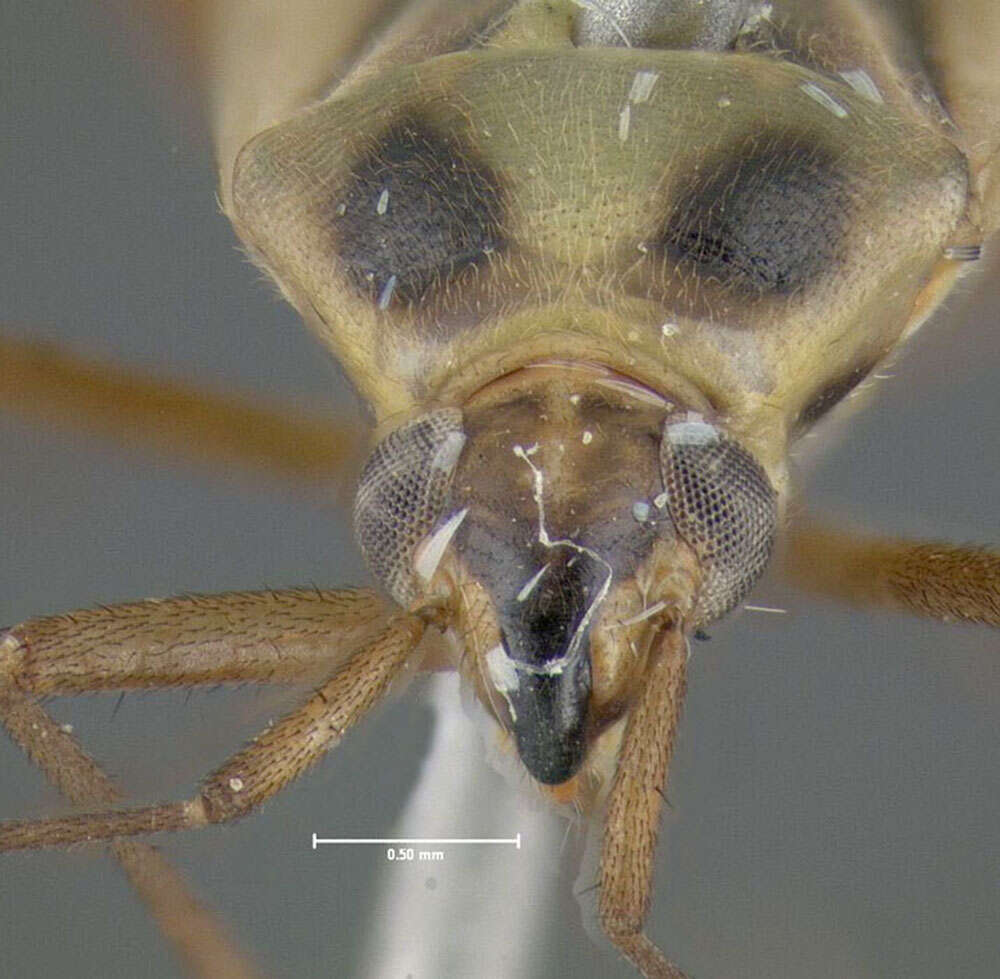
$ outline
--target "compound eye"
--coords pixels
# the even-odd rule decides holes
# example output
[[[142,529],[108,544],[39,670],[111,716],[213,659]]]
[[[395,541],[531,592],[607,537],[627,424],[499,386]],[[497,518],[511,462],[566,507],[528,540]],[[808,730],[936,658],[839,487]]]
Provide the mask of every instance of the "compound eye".
[[[765,472],[750,453],[716,427],[694,413],[668,418],[663,429],[660,460],[668,511],[678,535],[694,549],[700,560],[704,577],[696,611],[702,623],[722,616],[742,599],[763,572],[771,556],[777,522],[776,495]]]
[[[418,547],[437,525],[447,502],[453,474],[466,439],[462,427],[461,410],[450,408],[430,412],[396,429],[377,445],[364,466],[354,507],[354,528],[356,539],[373,574],[381,580],[397,603],[408,608],[423,590],[413,568]]]

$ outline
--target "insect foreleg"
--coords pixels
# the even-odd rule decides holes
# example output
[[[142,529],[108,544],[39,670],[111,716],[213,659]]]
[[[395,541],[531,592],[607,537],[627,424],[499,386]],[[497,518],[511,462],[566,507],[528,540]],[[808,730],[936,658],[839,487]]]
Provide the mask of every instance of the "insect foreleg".
[[[20,688],[38,697],[96,691],[205,685],[231,682],[284,683],[324,679],[328,676],[385,622],[386,604],[369,590],[284,589],[272,591],[186,596],[103,607],[30,620],[8,630],[4,665]]]
[[[215,914],[195,897],[184,880],[162,855],[149,845],[134,840],[114,840],[110,849],[161,930],[193,975],[215,979],[251,979],[259,974],[243,953],[238,950]],[[13,683],[0,656],[0,720],[10,734],[66,797],[79,806],[93,807],[114,805],[121,798],[111,781],[82,749],[74,737],[50,717],[37,701]]]
[[[397,617],[300,706],[270,727],[203,781],[200,793],[191,800],[132,809],[108,810],[39,821],[13,821],[0,824],[0,851],[56,846],[170,830],[188,829],[239,818],[274,795],[340,741],[344,733],[380,699],[417,645],[424,630],[424,621],[416,616],[404,615]],[[28,731],[24,746],[32,757],[42,750]]]
[[[642,926],[650,905],[653,866],[663,792],[686,685],[687,642],[679,628],[666,633],[660,653],[647,678],[644,693],[631,711],[619,755],[617,769],[608,804],[600,866],[600,915],[602,926],[613,942],[647,979],[686,979],[683,973],[669,962],[657,946],[643,933]]]

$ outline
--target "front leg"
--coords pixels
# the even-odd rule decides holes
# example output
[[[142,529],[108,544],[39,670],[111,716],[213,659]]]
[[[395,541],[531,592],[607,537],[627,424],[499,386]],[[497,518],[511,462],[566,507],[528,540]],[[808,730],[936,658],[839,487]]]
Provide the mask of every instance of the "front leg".
[[[686,979],[684,973],[670,962],[642,930],[649,907],[653,867],[663,793],[685,689],[687,642],[679,628],[666,632],[659,654],[654,662],[643,693],[629,717],[608,802],[600,867],[600,918],[604,932],[646,979]]]
[[[97,811],[59,818],[0,822],[0,851],[58,846],[161,832],[197,828],[242,817],[278,792],[340,741],[345,734],[385,693],[419,643],[425,627],[424,619],[405,613],[396,617],[301,705],[270,726],[202,782],[201,792],[190,800],[129,809],[102,808]],[[29,732],[28,753],[37,761],[47,750]]]
[[[96,690],[243,682],[299,682],[322,671],[329,674],[375,632],[386,617],[385,604],[369,591],[288,590],[147,601],[31,620],[0,635],[0,722],[40,769],[79,810],[106,810],[122,803],[120,792],[74,738],[51,718],[38,701],[39,696]],[[161,930],[192,974],[213,979],[247,979],[259,973],[235,946],[217,916],[193,896],[184,881],[155,849],[137,840],[116,839],[110,848]]]
[[[221,919],[194,895],[183,878],[157,850],[147,844],[132,840],[115,840],[110,849],[172,949],[193,975],[209,979],[255,979],[259,974],[252,962],[234,943]],[[5,653],[9,653],[18,645],[12,636],[0,641],[0,720],[13,739],[20,744],[63,794],[82,807],[110,806],[120,801],[120,795],[106,775],[83,750],[73,736],[49,716],[39,703],[16,685],[4,669]]]

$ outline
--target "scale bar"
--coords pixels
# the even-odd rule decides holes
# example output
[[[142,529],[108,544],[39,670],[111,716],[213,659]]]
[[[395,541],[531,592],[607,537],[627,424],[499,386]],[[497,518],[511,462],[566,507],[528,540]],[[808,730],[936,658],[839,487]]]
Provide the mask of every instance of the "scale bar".
[[[513,838],[340,838],[322,838],[312,833],[312,848],[316,849],[321,844],[361,845],[438,844],[457,845],[461,844],[494,845],[498,844],[514,845],[517,849],[521,849],[521,834],[519,833]]]

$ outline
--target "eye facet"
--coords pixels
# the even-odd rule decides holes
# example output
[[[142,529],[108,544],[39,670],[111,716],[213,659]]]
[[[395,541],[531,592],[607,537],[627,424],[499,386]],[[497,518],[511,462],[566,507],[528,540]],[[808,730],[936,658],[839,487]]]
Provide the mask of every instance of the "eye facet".
[[[453,473],[466,438],[462,429],[462,413],[459,409],[449,408],[430,412],[396,429],[376,446],[363,469],[354,509],[354,527],[356,539],[371,570],[385,585],[396,602],[407,608],[417,598],[421,590],[414,568],[414,557],[418,547],[439,521],[447,501]]]
[[[726,614],[745,596],[765,568],[771,555],[777,522],[776,495],[764,470],[751,454],[715,426],[692,412],[682,416],[673,416],[665,421],[661,445],[661,464],[667,508],[678,535],[694,549],[701,561],[704,577],[696,610],[703,623]]]

